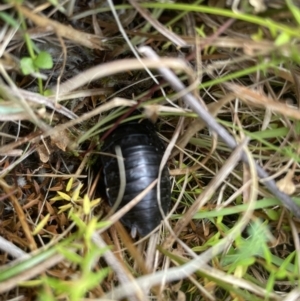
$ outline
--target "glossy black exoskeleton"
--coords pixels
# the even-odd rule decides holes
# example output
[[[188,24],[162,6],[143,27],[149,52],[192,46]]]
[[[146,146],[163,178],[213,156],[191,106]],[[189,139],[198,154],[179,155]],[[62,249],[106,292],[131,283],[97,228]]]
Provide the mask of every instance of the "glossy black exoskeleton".
[[[124,161],[126,183],[125,190],[122,200],[118,208],[121,208],[129,202],[152,183],[158,176],[160,163],[165,150],[165,146],[157,134],[154,127],[149,121],[146,120],[140,123],[136,121],[126,123],[118,126],[105,140],[101,151],[110,154],[116,154],[115,148],[119,145]],[[160,224],[162,218],[157,199],[157,185],[146,196],[121,219],[122,223],[131,230],[131,233],[138,232],[140,236],[145,236]],[[110,206],[113,206],[118,196],[120,184],[120,179],[118,163],[116,158],[111,156],[103,155],[101,157],[103,168],[104,180],[106,188],[106,192]],[[168,212],[171,201],[171,186],[168,169],[165,165],[162,173],[160,187],[161,206],[165,214]]]

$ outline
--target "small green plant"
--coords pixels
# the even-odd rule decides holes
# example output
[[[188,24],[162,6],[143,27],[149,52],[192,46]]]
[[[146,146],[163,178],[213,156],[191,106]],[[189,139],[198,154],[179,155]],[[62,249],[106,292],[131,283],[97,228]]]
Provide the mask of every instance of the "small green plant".
[[[250,224],[247,231],[249,236],[247,239],[243,239],[241,236],[236,239],[236,243],[237,249],[233,249],[224,257],[222,261],[223,265],[227,265],[230,264],[230,271],[236,270],[244,267],[244,271],[251,265],[255,263],[255,258],[258,256],[268,258],[270,258],[270,255],[267,244],[270,240],[271,236],[268,230],[267,226],[258,220],[256,220]]]
[[[34,74],[37,78],[39,87],[39,93],[44,94],[43,82],[41,77],[37,75],[41,69],[51,69],[53,66],[53,60],[51,56],[48,52],[44,51],[40,51],[33,42],[29,35],[27,31],[27,26],[24,18],[21,12],[18,11],[19,18],[24,37],[25,42],[29,56],[23,57],[20,60],[20,69],[24,75]],[[16,23],[12,18],[8,18],[4,13],[0,17],[5,20],[9,24],[15,27]]]
[[[41,51],[34,57],[23,57],[20,61],[20,66],[23,73],[25,75],[31,74],[35,72],[40,69],[50,69],[53,67],[53,63],[51,55],[47,52],[43,51]]]
[[[86,215],[90,213],[91,208],[93,208],[99,204],[100,200],[100,198],[92,200],[91,201],[86,194],[82,198],[80,195],[80,190],[82,189],[83,185],[82,183],[77,183],[73,184],[74,179],[72,177],[68,182],[66,187],[66,191],[65,192],[59,191],[57,192],[57,196],[56,196],[51,199],[51,202],[62,201],[64,200],[68,203],[59,207],[60,211],[58,212],[61,213],[69,210],[69,215],[73,213],[74,212],[82,212]]]
[[[57,248],[59,253],[64,255],[64,256],[68,262],[72,263],[72,279],[68,279],[65,277],[54,277],[48,276],[42,277],[41,281],[43,285],[43,289],[40,291],[39,300],[45,300],[52,301],[57,300],[58,296],[63,296],[67,298],[71,301],[79,301],[91,290],[99,286],[108,274],[110,270],[109,268],[103,268],[99,269],[98,264],[99,259],[107,250],[107,248],[98,248],[92,241],[92,237],[96,231],[106,226],[107,222],[97,222],[97,218],[92,218],[89,223],[84,222],[79,216],[78,214],[71,214],[70,219],[75,223],[78,228],[77,234],[79,239],[83,238],[83,244],[74,243],[74,248],[69,246],[59,245]]]

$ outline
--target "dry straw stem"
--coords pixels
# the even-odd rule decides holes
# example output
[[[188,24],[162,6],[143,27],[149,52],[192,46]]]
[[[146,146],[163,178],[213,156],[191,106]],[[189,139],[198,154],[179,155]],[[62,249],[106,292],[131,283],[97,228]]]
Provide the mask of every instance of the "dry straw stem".
[[[300,118],[300,111],[298,108],[294,108],[289,106],[284,103],[280,102],[276,102],[270,98],[258,92],[243,86],[235,84],[229,83],[222,84],[229,90],[237,97],[249,104],[260,107],[263,107],[267,109],[281,114],[285,116],[299,120]]]
[[[5,95],[4,96],[9,98],[13,103],[23,109],[23,113],[27,115],[27,118],[31,119],[40,129],[44,130],[48,130],[50,127],[45,123],[39,119],[37,115],[32,109],[28,103],[20,93],[14,81],[11,79],[1,64],[0,66],[0,73],[8,83],[13,91],[15,92],[16,96],[10,95],[9,96]],[[5,87],[4,83],[1,78],[0,81],[0,92],[2,92],[2,86]]]
[[[58,101],[66,100],[89,97],[93,96],[106,95],[110,95],[113,93],[113,89],[111,88],[97,88],[95,89],[91,89],[76,91],[65,94],[60,97],[56,98],[52,96],[48,97],[53,101],[55,98],[57,102]]]
[[[284,299],[280,299],[283,301],[299,301],[300,297],[300,289],[298,288],[297,288],[293,290],[289,293],[288,293]]]
[[[294,220],[290,218],[289,219],[289,226],[290,224],[292,234],[295,247],[296,254],[300,254],[300,239],[298,233],[298,229],[296,224]],[[300,262],[298,261],[297,260],[297,264],[298,272],[300,269]]]
[[[110,101],[98,107],[92,111],[84,114],[81,116],[73,120],[71,120],[63,124],[56,126],[56,127],[44,132],[40,131],[31,134],[24,138],[19,139],[19,140],[6,145],[0,147],[0,155],[10,151],[16,147],[28,142],[35,143],[39,142],[43,137],[43,139],[51,135],[60,131],[63,131],[72,127],[79,123],[80,123],[104,112],[120,106],[124,106],[124,107],[136,105],[136,102],[134,101],[119,98],[115,98]]]
[[[9,241],[0,236],[0,248],[1,250],[15,258],[18,258],[25,259],[29,257],[29,255],[21,249]]]
[[[29,149],[24,151],[22,150],[17,150],[21,152],[21,156],[19,158],[15,158],[14,161],[5,168],[0,172],[0,178],[2,178],[4,177],[10,172],[17,166],[22,162],[28,157],[35,152],[35,148],[33,147]],[[8,154],[10,154],[10,152],[6,153],[0,153],[1,156],[5,156]],[[14,151],[13,149],[12,152]]]
[[[54,31],[59,36],[70,40],[88,48],[95,49],[101,49],[102,44],[101,40],[98,36],[90,34],[76,30],[69,26],[63,25],[56,21],[51,20],[46,17],[38,15],[23,6],[16,5],[16,9],[23,15],[33,21],[37,25],[45,28],[50,31]]]
[[[57,94],[57,98],[60,99],[64,95],[84,85],[101,78],[110,76],[117,73],[128,70],[137,70],[146,68],[158,68],[162,66],[162,65],[176,70],[180,70],[190,74],[190,70],[184,61],[179,59],[169,58],[164,58],[157,62],[150,59],[141,59],[140,61],[136,59],[129,59],[119,60],[107,63],[102,64],[89,69],[77,75],[60,85],[58,85],[51,90],[55,91]]]
[[[6,144],[1,147],[0,148],[0,154],[1,156],[5,156],[9,153],[13,151],[14,151],[15,148],[27,143],[34,141],[35,138],[36,140],[38,135],[39,137],[42,133],[42,131],[38,130],[39,131],[30,134],[25,137],[20,138],[16,141],[8,144]],[[2,172],[0,172],[0,175],[2,175]],[[23,153],[23,150],[22,151]]]
[[[169,30],[157,20],[153,18],[148,10],[140,6],[139,3],[134,0],[128,0],[128,1],[143,17],[145,19],[159,32],[164,36],[170,41],[179,47],[183,47],[187,46],[187,43],[181,38],[173,32]]]
[[[32,250],[36,250],[37,246],[33,237],[32,234],[31,230],[27,222],[26,216],[20,204],[18,199],[14,196],[16,195],[10,194],[10,193],[13,188],[8,185],[3,179],[0,179],[0,185],[6,194],[8,194],[8,198],[10,199],[15,210],[22,227],[25,235],[28,241],[28,247]]]
[[[153,267],[153,265],[147,267],[148,255],[144,257],[141,253],[141,252],[136,246],[137,244],[142,243],[140,239],[136,244],[132,239],[132,238],[128,233],[128,232],[120,222],[117,222],[114,226],[116,233],[120,236],[121,240],[124,245],[124,249],[120,250],[117,250],[117,252],[120,252],[124,250],[128,251],[132,258],[134,258],[135,262],[142,274],[149,274]],[[150,245],[150,241],[153,236],[156,238],[156,236],[157,232],[151,236],[149,241],[148,242]],[[156,241],[155,246],[155,251],[156,249],[157,241],[155,240]],[[120,246],[119,249],[121,248]]]
[[[199,43],[199,47],[203,48],[207,45],[223,48],[242,48],[244,51],[244,53],[250,56],[255,56],[259,54],[267,54],[271,52],[269,51],[274,51],[274,42],[265,40],[259,41],[255,41],[247,38],[243,38],[235,37],[237,38],[223,37],[219,37],[212,40],[210,36],[206,38],[201,38],[198,43]],[[277,47],[278,51],[286,56],[290,55],[291,50],[289,46],[283,45],[284,46]],[[187,41],[191,42],[194,40],[188,37]]]
[[[17,100],[19,96],[23,97],[29,104],[30,106],[37,107],[37,105],[44,105],[49,108],[65,116],[70,119],[74,119],[78,116],[65,107],[52,100],[52,99],[33,92],[27,91],[19,88],[15,89],[11,89],[11,88],[7,86],[0,80],[0,84],[1,86],[0,91],[3,96],[7,96],[7,98],[12,99],[13,104],[19,109],[24,110]],[[0,120],[17,120],[10,114],[4,115],[4,114],[0,116]],[[24,119],[28,118],[28,114],[24,113]],[[3,106],[6,102],[0,104]]]
[[[226,143],[229,148],[234,149],[237,145],[235,140],[228,132],[224,127],[217,122],[192,94],[188,93],[183,96],[183,98],[186,103],[201,118],[212,131],[216,132],[221,139]],[[297,217],[300,218],[300,207],[286,194],[279,190],[276,184],[273,180],[269,180],[264,182],[265,186],[280,200],[285,207]],[[178,77],[170,70],[162,67],[159,71],[165,79],[172,86],[175,91],[179,92],[185,89],[185,87]],[[160,59],[154,51],[150,47],[144,46],[140,48],[140,52],[146,56],[151,58],[155,61],[159,61]],[[256,166],[257,173],[261,179],[269,177],[268,173],[261,167],[257,163]],[[249,163],[247,157],[243,153],[242,158],[243,162],[247,164]]]
[[[157,197],[158,205],[161,215],[170,231],[173,233],[173,232],[167,221],[172,214],[176,209],[178,205],[181,198],[180,196],[179,199],[178,199],[171,212],[166,216],[162,208],[161,203],[161,185],[160,187],[161,182],[161,178],[164,166],[166,166],[169,157],[170,157],[172,149],[173,149],[175,144],[178,137],[184,121],[184,117],[181,117],[178,122],[175,130],[173,134],[172,138],[168,144],[168,145],[165,151],[162,159],[160,163],[158,178],[157,193]]]
[[[212,257],[210,253],[211,249],[213,249],[213,255],[216,255],[221,252],[220,247],[225,245],[227,243],[227,239],[223,239],[219,244],[205,252],[196,259],[194,259],[187,263],[179,267],[171,268],[165,271],[160,271],[153,274],[140,277],[136,280],[136,284],[141,288],[145,290],[149,289],[150,284],[155,285],[155,284],[159,285],[163,282],[170,282],[179,280],[187,277],[198,270],[203,270],[207,274],[218,277],[227,283],[252,292],[263,298],[267,295],[274,300],[281,301],[283,297],[278,297],[276,294],[267,292],[266,290],[257,285],[239,278],[223,273],[220,271],[212,268],[206,264]],[[110,300],[114,298],[113,300],[123,298],[135,292],[135,285],[130,283],[115,289],[112,292],[105,295],[100,299],[94,299],[94,301],[102,301],[107,299]],[[228,240],[233,238],[228,236]],[[239,233],[235,234],[239,236]]]
[[[176,145],[179,149],[174,149],[172,153],[172,157],[175,157],[180,151],[180,149],[184,149],[185,147],[189,142],[192,137],[206,126],[203,120],[199,119],[196,119],[192,122],[191,122],[184,132],[180,137],[177,142]],[[235,99],[235,95],[233,93],[229,93],[231,94],[227,95],[221,99],[217,102],[214,102],[207,105],[207,108],[210,113],[213,117],[217,116],[220,110],[228,103]]]

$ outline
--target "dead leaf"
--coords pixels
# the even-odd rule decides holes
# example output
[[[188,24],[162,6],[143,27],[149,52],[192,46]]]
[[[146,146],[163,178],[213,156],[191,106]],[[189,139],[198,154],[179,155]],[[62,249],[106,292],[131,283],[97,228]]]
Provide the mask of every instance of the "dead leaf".
[[[50,154],[47,149],[43,143],[41,143],[36,149],[37,152],[41,161],[41,162],[46,163],[49,161]]]
[[[178,291],[177,296],[177,300],[180,301],[186,301],[186,294],[184,292],[180,291]]]
[[[156,123],[157,119],[158,119],[159,113],[160,110],[159,110],[161,106],[159,105],[155,105],[156,104],[152,105],[149,105],[144,107],[144,112],[147,118],[151,120],[154,123]]]
[[[249,2],[254,8],[255,12],[259,13],[264,12],[267,8],[264,2],[264,0],[249,0]]]
[[[293,170],[289,170],[285,177],[277,182],[277,187],[283,192],[289,195],[291,195],[295,192],[296,188],[294,183],[293,182],[294,171]]]
[[[71,141],[69,137],[69,132],[66,130],[62,130],[64,131],[56,131],[50,136],[51,140],[51,144],[54,145],[63,151],[66,151],[66,147],[67,148],[69,144],[70,146]]]

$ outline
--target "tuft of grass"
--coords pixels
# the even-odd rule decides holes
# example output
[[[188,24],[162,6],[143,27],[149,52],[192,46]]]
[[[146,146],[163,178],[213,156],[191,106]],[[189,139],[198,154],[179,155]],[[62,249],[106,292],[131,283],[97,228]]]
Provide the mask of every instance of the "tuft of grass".
[[[23,297],[29,300],[180,300],[299,300],[299,221],[264,185],[265,179],[259,179],[254,166],[254,161],[259,163],[282,191],[286,193],[300,206],[299,195],[299,72],[300,8],[296,1],[289,0],[272,2],[219,1],[217,7],[210,1],[190,1],[138,2],[131,0],[114,6],[111,0],[96,2],[87,7],[85,1],[68,1],[63,4],[58,1],[19,1],[9,0],[0,6],[0,185],[1,248],[0,257],[0,299],[7,300]],[[118,124],[132,119],[149,118],[155,122],[160,136],[171,149],[168,158],[172,184],[172,207],[160,230],[149,238],[132,240],[122,225],[114,217],[107,216],[109,209],[105,200],[105,187],[102,180],[100,159],[102,141]],[[234,152],[183,102],[182,98],[158,72],[161,67],[171,68],[189,90],[216,120],[233,136],[240,145]],[[155,62],[143,59],[136,50],[143,45],[151,47],[161,58]],[[247,155],[249,166],[240,161],[241,151]],[[125,115],[136,107],[141,113],[132,117]]]

